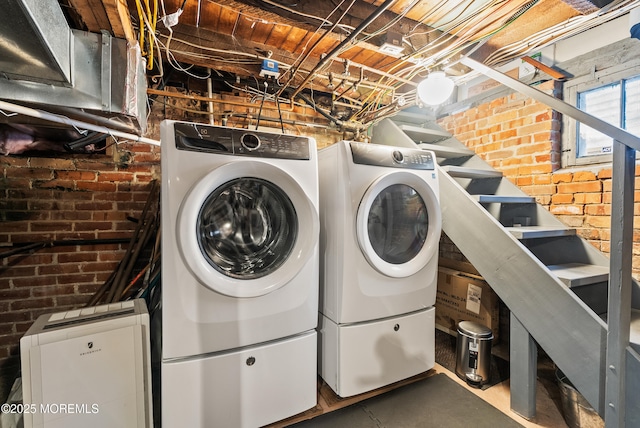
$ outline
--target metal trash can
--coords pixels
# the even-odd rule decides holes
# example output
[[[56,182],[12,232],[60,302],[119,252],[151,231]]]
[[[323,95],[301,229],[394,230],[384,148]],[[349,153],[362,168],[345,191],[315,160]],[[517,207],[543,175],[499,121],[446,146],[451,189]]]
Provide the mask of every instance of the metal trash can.
[[[469,321],[462,321],[458,324],[457,331],[456,364],[456,374],[470,385],[479,388],[490,380],[491,347],[493,336],[491,329],[483,325]]]

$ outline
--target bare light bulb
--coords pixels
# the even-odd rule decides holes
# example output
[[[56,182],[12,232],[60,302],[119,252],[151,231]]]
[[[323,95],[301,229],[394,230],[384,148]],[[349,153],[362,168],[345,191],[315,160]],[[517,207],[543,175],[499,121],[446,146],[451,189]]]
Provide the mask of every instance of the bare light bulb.
[[[429,74],[427,78],[419,83],[417,87],[417,92],[418,96],[423,103],[434,106],[441,104],[448,99],[451,95],[455,86],[453,81],[445,75],[444,71],[434,71]]]

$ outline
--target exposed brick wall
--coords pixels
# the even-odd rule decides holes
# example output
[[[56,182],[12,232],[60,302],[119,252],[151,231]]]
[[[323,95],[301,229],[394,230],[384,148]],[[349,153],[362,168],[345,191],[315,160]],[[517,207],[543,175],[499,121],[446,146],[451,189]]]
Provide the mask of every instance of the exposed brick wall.
[[[136,226],[127,216],[137,218],[146,202],[150,180],[159,178],[159,149],[150,145],[121,143],[109,149],[111,155],[64,155],[52,158],[46,157],[7,156],[0,159],[0,253],[7,251],[10,245],[39,242],[122,238],[125,243]],[[123,256],[126,244],[96,245],[56,245],[3,258],[0,262],[0,366],[17,364],[19,339],[40,314],[85,305],[98,286],[106,280]]]
[[[439,124],[473,150],[493,167],[503,172],[505,176],[569,226],[577,229],[577,233],[601,251],[608,253],[610,245],[611,187],[612,170],[610,166],[564,170],[560,168],[561,116],[545,105],[519,94],[513,94],[441,119]],[[640,229],[637,225],[634,234],[633,276],[640,279]],[[460,259],[461,255],[457,254],[450,241],[443,240],[444,257]],[[557,92],[558,88],[547,82],[539,88],[549,93]],[[640,216],[640,192],[636,191],[635,216]],[[636,189],[640,184],[640,179],[636,178]],[[640,175],[638,168],[635,176]]]

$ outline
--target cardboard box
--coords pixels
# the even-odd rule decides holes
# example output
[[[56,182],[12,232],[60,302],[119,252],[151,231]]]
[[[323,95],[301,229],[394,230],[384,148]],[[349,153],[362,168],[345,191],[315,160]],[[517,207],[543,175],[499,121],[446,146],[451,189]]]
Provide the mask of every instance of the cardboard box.
[[[436,327],[453,335],[457,335],[457,324],[461,321],[472,321],[486,326],[492,330],[494,337],[493,344],[499,342],[499,298],[484,280],[479,276],[439,266],[435,313],[435,319]]]

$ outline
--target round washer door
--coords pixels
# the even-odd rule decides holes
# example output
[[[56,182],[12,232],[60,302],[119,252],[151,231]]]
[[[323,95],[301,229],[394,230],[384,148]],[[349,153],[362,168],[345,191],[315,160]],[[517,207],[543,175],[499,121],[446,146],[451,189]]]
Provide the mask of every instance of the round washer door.
[[[319,236],[319,223],[317,210],[298,183],[284,171],[270,164],[257,161],[244,161],[225,164],[210,172],[192,187],[184,200],[179,212],[176,226],[179,246],[183,259],[192,272],[202,284],[215,291],[231,297],[254,297],[264,295],[285,285],[296,275],[312,255]]]
[[[400,278],[411,276],[423,268],[431,258],[437,256],[438,246],[442,226],[440,209],[436,194],[428,184],[418,175],[402,171],[385,174],[374,181],[365,192],[358,208],[356,230],[358,242],[363,253],[369,264],[381,273],[389,277]]]

